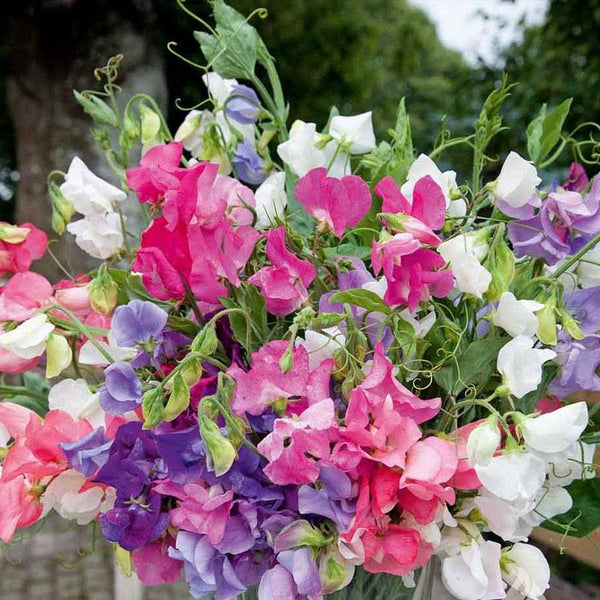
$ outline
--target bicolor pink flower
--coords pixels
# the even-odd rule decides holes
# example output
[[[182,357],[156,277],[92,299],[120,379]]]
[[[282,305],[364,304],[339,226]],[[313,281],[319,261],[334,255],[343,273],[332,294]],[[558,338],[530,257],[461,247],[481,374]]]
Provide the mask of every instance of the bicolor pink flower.
[[[172,525],[181,530],[207,535],[211,544],[218,544],[223,538],[233,501],[233,494],[231,490],[224,491],[220,485],[209,486],[192,483],[181,485],[168,481],[164,481],[154,486],[154,490],[164,495],[175,497],[179,500],[177,507],[171,510],[170,517]]]
[[[368,185],[362,178],[354,175],[346,175],[340,179],[333,177],[327,177],[327,171],[323,166],[311,170],[298,181],[295,192],[297,201],[304,206],[307,212],[314,218],[328,226],[338,238],[342,237],[345,230],[357,225],[368,212],[372,201]]]
[[[47,236],[44,232],[28,222],[18,226],[14,226],[0,221],[0,275],[9,272],[19,272],[28,271],[33,261],[42,258],[46,251],[47,247]],[[2,235],[2,230],[6,231],[6,235]]]
[[[248,282],[259,287],[266,300],[266,307],[269,312],[277,316],[285,316],[297,309],[308,299],[308,287],[317,275],[314,267],[309,261],[300,259],[287,249],[285,245],[285,227],[279,227],[270,230],[264,234],[267,239],[266,250],[267,257],[271,262],[271,266],[264,267],[248,279]]]
[[[262,440],[257,447],[259,451],[270,463],[264,468],[264,472],[274,484],[280,485],[313,483],[319,476],[319,462],[329,457],[330,452],[331,430],[337,424],[333,402],[329,397],[309,407],[296,418],[280,418],[275,421],[273,431]]]
[[[188,170],[180,167],[183,150],[183,146],[179,141],[155,146],[145,153],[140,162],[140,166],[127,170],[127,186],[137,193],[139,202],[156,204],[163,200],[168,192],[178,189],[181,180]]]
[[[173,583],[179,580],[183,566],[183,562],[170,557],[169,553],[169,549],[174,547],[175,541],[169,534],[166,537],[157,539],[150,544],[142,547],[132,552],[132,560],[137,576],[145,585],[150,586]]]
[[[411,417],[418,425],[432,418],[438,413],[441,406],[441,398],[436,398],[424,400],[419,398],[401,384],[394,375],[394,365],[385,355],[383,344],[379,343],[375,347],[372,366],[366,378],[359,387],[365,393],[371,404],[383,405],[391,399],[394,409],[402,416]]]
[[[236,414],[242,416],[246,413],[253,415],[261,415],[276,403],[283,404],[286,414],[297,414],[309,406],[329,396],[329,385],[333,364],[333,360],[325,360],[315,369],[311,371],[308,352],[304,346],[296,346],[292,352],[292,369],[287,372],[282,372],[279,362],[289,345],[288,340],[276,340],[269,343],[253,354],[251,362],[252,366],[247,372],[234,363],[227,372],[236,382],[235,396],[231,404],[232,411]]]
[[[0,373],[17,374],[26,372],[34,368],[38,363],[41,357],[36,357],[32,359],[25,359],[2,347],[0,347]],[[4,332],[2,327],[0,324],[0,333]]]
[[[20,322],[28,319],[49,303],[53,293],[52,286],[45,277],[33,272],[23,272],[13,275],[6,285],[0,291],[0,321],[10,320]]]
[[[92,310],[88,288],[89,279],[85,278],[81,278],[75,281],[67,280],[62,280],[54,285],[54,298],[57,303],[71,311],[80,319],[84,319]],[[64,318],[64,313],[60,316]]]
[[[433,232],[442,229],[445,221],[446,205],[445,197],[441,189],[431,176],[426,176],[418,180],[413,189],[412,204],[406,199],[391,176],[386,176],[377,185],[374,191],[383,199],[382,212],[405,215],[402,219],[402,231],[410,233],[418,240],[429,245],[436,246],[441,242],[440,238]]]
[[[420,242],[409,233],[398,233],[391,238],[381,242],[373,241],[372,246],[371,259],[373,270],[377,274],[383,269],[384,274],[388,280],[392,279],[395,267],[401,264],[403,258],[412,254],[421,248]]]

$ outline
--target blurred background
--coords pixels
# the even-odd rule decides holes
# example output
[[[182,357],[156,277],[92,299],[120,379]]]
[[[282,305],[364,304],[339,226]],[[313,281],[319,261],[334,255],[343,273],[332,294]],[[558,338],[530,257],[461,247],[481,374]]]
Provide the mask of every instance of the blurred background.
[[[566,129],[585,121],[600,121],[600,55],[597,44],[600,27],[600,0],[293,0],[231,0],[232,6],[245,13],[264,5],[270,17],[255,24],[277,62],[292,116],[324,126],[332,104],[344,115],[372,109],[378,134],[393,126],[399,100],[405,96],[417,151],[429,152],[443,120],[454,136],[471,131],[484,99],[506,73],[518,84],[503,111],[509,129],[498,136],[495,147],[525,152],[525,128],[544,102],[553,107],[569,96],[574,98]],[[138,91],[148,92],[163,107],[173,132],[186,115],[176,106],[192,107],[207,96],[198,70],[169,53],[165,44],[176,40],[178,51],[193,61],[202,62],[201,53],[191,34],[198,25],[181,11],[174,0],[4,0],[0,8],[0,221],[30,221],[50,232],[50,205],[46,190],[46,175],[53,169],[65,170],[74,154],[80,155],[94,172],[110,179],[110,173],[90,134],[90,122],[73,98],[72,91],[97,87],[92,72],[114,54],[124,53],[120,80],[125,98]],[[107,553],[79,561],[77,551],[90,545],[90,532],[56,531],[51,526],[0,557],[0,599],[25,598],[111,598],[106,585],[100,585],[112,567]],[[557,581],[549,598],[598,598],[598,545],[570,546],[566,555],[549,549],[561,545],[546,539]],[[76,272],[89,267],[71,241],[66,240],[54,247],[58,257]],[[463,150],[444,153],[444,166],[459,171],[459,181],[468,176],[471,157]],[[33,591],[36,571],[23,567],[33,561],[60,574],[46,590]],[[206,0],[187,0],[190,8],[208,19],[210,6]],[[572,158],[566,152],[553,168],[558,176]],[[41,270],[58,279],[55,265],[47,262]],[[153,592],[152,598],[174,597],[166,592]]]

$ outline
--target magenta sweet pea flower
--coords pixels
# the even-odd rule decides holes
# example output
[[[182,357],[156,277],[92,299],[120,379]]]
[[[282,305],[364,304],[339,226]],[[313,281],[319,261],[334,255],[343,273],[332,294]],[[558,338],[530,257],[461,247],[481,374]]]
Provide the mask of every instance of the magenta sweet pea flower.
[[[327,225],[337,237],[341,237],[346,229],[356,226],[368,212],[371,205],[371,195],[368,186],[364,180],[354,175],[348,175],[341,178],[327,177],[327,170],[321,166],[313,169],[298,181],[295,193],[297,201],[304,206],[307,212],[318,221]]]
[[[286,316],[301,306],[308,298],[308,287],[317,275],[314,267],[309,261],[299,259],[285,247],[285,227],[279,227],[269,231],[264,234],[267,239],[266,253],[273,266],[264,267],[248,279],[248,282],[259,287],[266,300],[267,311],[277,316]]]
[[[584,168],[581,164],[573,162],[569,168],[566,181],[562,187],[566,190],[580,192],[586,187],[589,181],[588,177]]]

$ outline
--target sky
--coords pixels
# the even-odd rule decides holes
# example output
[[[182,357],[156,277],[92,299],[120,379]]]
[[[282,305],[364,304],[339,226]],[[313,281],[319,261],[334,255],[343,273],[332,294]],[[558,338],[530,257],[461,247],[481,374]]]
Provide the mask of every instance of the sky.
[[[460,52],[470,64],[475,64],[479,55],[489,64],[496,64],[498,60],[498,46],[505,47],[520,37],[519,22],[523,16],[528,25],[542,23],[550,0],[515,0],[511,1],[493,0],[409,0],[410,3],[423,9],[429,16],[436,26],[439,37],[445,45]],[[494,18],[487,20],[477,14],[478,11],[483,11]],[[501,26],[502,21],[505,25]]]

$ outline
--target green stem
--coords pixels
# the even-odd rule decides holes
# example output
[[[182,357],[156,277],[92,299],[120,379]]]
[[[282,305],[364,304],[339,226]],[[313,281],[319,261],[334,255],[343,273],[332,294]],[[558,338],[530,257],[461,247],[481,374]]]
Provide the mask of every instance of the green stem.
[[[8,397],[19,396],[24,396],[28,397],[45,402],[47,398],[23,386],[16,386],[0,385],[0,396],[3,401],[5,393]]]
[[[576,263],[588,252],[594,248],[600,241],[600,234],[597,234],[574,255],[567,260],[557,269],[553,272],[550,278],[553,279],[557,279]]]

